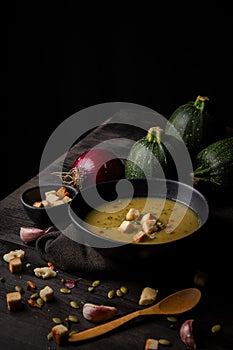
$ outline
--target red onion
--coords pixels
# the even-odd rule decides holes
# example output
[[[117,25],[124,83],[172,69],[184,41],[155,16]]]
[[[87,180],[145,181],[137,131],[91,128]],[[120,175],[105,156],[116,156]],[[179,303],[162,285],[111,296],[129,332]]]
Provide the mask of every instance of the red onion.
[[[62,178],[63,183],[75,187],[79,189],[92,185],[103,182],[124,178],[124,166],[122,161],[118,158],[111,152],[103,149],[94,149],[85,152],[76,159],[72,167],[69,172],[54,173]]]
[[[190,320],[187,320],[181,325],[180,330],[180,337],[184,344],[189,347],[192,348],[196,349],[196,341],[195,337],[194,321],[193,319],[188,319]]]

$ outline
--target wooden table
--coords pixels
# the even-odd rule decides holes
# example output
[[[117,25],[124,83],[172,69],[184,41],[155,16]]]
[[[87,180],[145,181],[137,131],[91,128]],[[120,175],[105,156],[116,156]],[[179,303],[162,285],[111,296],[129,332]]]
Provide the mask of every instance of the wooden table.
[[[26,189],[38,183],[40,176],[36,176],[1,201],[0,206],[0,247],[1,261],[0,274],[2,278],[0,284],[0,348],[9,350],[18,349],[29,350],[56,349],[61,348],[52,340],[48,340],[47,335],[54,324],[51,318],[58,317],[63,320],[69,315],[77,315],[80,322],[71,325],[71,330],[76,329],[81,330],[95,326],[82,317],[82,307],[85,302],[117,306],[118,310],[118,317],[139,309],[138,301],[143,288],[148,286],[159,290],[158,300],[179,289],[194,286],[194,272],[200,269],[207,273],[209,278],[206,286],[202,289],[202,298],[197,307],[185,314],[177,316],[178,322],[173,324],[164,316],[157,316],[132,322],[115,331],[86,342],[62,345],[62,349],[69,349],[73,347],[80,349],[125,349],[143,350],[147,338],[165,338],[170,340],[171,344],[170,349],[187,349],[179,337],[179,328],[182,322],[190,317],[197,320],[201,328],[202,338],[200,349],[217,350],[229,350],[233,348],[233,325],[232,318],[233,312],[232,291],[232,254],[231,241],[233,222],[233,204],[219,203],[215,201],[210,203],[210,216],[206,231],[207,238],[201,247],[196,247],[196,262],[184,261],[184,271],[176,270],[176,260],[170,270],[170,274],[162,268],[166,265],[166,255],[162,261],[155,260],[154,266],[149,266],[151,273],[148,277],[138,276],[138,279],[108,278],[101,279],[101,284],[91,293],[87,291],[94,279],[99,279],[98,275],[94,276],[70,274],[57,268],[58,274],[55,279],[43,280],[36,277],[33,272],[33,267],[46,266],[47,262],[41,259],[33,243],[27,244],[23,243],[19,236],[20,226],[35,226],[26,215],[20,202],[20,194]],[[70,166],[77,155],[104,140],[111,146],[111,139],[122,138],[119,147],[124,148],[126,152],[130,144],[129,139],[136,140],[146,131],[132,126],[126,128],[125,123],[110,124],[109,121],[93,131],[72,148],[65,161],[66,167]],[[40,309],[30,307],[27,302],[32,292],[27,289],[27,280],[35,282],[38,290],[47,284],[54,289],[55,297],[53,302],[47,303]],[[5,253],[17,249],[22,249],[26,252],[22,273],[16,274],[10,273],[7,263],[1,259]],[[22,311],[11,312],[7,309],[6,298],[6,293],[14,290],[16,285],[20,285],[25,290],[22,295],[24,307]],[[69,279],[79,279],[76,286],[69,295],[60,292],[62,278]],[[116,297],[109,300],[106,293],[111,289],[116,289],[124,284],[128,289],[128,293],[123,297]],[[44,176],[50,178],[52,170],[56,170],[59,163],[64,160],[62,156],[49,166],[49,170],[45,169]],[[210,328],[215,324],[221,324],[222,329],[219,333],[213,334]],[[76,310],[69,306],[70,300],[76,300],[81,307]],[[187,268],[190,263],[190,274]],[[187,247],[191,253],[192,247]],[[165,346],[160,345],[161,349]]]

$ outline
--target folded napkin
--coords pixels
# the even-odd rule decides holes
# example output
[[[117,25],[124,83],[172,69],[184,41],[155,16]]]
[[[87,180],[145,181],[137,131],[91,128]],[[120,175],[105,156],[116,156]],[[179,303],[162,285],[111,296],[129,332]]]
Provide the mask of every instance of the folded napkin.
[[[74,236],[76,228],[72,223],[68,227],[61,231],[55,228],[54,230],[38,238],[36,242],[36,248],[43,260],[53,263],[55,267],[69,273],[81,276],[96,276],[110,278],[117,278],[144,279],[150,275],[150,266],[153,266],[154,271],[154,260],[153,265],[150,258],[144,260],[144,261],[126,258],[126,260],[121,257],[118,259],[116,254],[107,253],[106,248],[95,248],[81,244],[69,238]]]
[[[153,279],[163,281],[170,284],[174,279],[177,283],[179,279],[183,281],[183,278],[192,278],[192,270],[190,264],[188,265],[189,272],[187,275],[185,268],[179,269],[179,263],[183,265],[183,261],[179,262],[179,252],[174,251],[175,257],[174,259],[175,263],[169,264],[169,258],[166,254],[163,258],[156,256],[139,259],[134,257],[130,258],[129,254],[124,259],[122,252],[120,258],[117,258],[117,254],[107,254],[106,248],[95,248],[80,244],[68,237],[74,236],[76,228],[73,224],[71,224],[61,232],[57,229],[38,238],[36,242],[36,248],[44,261],[53,263],[56,268],[78,276],[84,277],[91,276],[104,277],[113,279],[118,278],[125,278],[133,280],[142,280],[144,281]],[[127,246],[125,251],[127,255]]]
[[[101,252],[89,246],[83,245],[76,242],[69,238],[70,234],[73,234],[75,227],[71,224],[62,232],[55,230],[38,238],[36,242],[36,247],[41,256],[44,260],[52,262],[56,267],[61,269],[70,273],[91,275],[93,274],[106,275],[110,273],[119,271],[119,262],[114,261],[101,254]]]

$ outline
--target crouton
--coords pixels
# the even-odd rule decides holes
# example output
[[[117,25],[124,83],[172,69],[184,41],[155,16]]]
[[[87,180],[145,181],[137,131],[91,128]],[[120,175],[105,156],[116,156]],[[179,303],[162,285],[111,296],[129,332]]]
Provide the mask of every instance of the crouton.
[[[9,263],[10,260],[16,257],[21,257],[19,258],[23,259],[25,255],[25,251],[21,249],[17,249],[19,250],[10,251],[10,252],[3,255],[3,259],[4,261]]]
[[[22,271],[22,262],[20,257],[16,257],[12,259],[9,262],[9,269],[11,273],[18,273]]]
[[[68,328],[61,324],[57,324],[59,325],[55,325],[52,329],[52,335],[54,340],[56,344],[60,345],[65,343],[68,339],[69,332]]]
[[[145,345],[144,350],[158,350],[159,345],[159,341],[157,339],[149,338],[145,340],[147,341],[146,342]]]
[[[134,231],[135,229],[134,225],[129,221],[125,220],[124,220],[118,228],[118,230],[124,233],[130,233]]]
[[[146,234],[150,234],[154,232],[158,231],[158,228],[156,224],[157,221],[153,219],[151,220],[147,220],[143,221],[142,225],[142,229]]]
[[[155,215],[151,213],[147,213],[146,215],[145,213],[141,219],[140,223],[143,224],[144,221],[149,220],[157,220],[156,216]]]
[[[68,196],[64,196],[62,200],[64,204],[65,203],[69,203],[72,199]]]
[[[126,215],[126,220],[130,221],[135,220],[140,216],[140,211],[134,208],[130,208]]]
[[[159,291],[149,287],[145,287],[142,291],[139,302],[139,305],[148,305],[153,304],[157,297],[158,292]]]
[[[49,267],[39,267],[34,269],[34,272],[37,277],[42,277],[44,279],[55,277],[56,277],[57,273]]]
[[[35,207],[39,208],[43,206],[43,205],[42,201],[39,202],[37,201],[33,203],[33,207]]]
[[[39,294],[41,298],[44,302],[47,302],[52,300],[54,296],[54,292],[52,288],[48,286],[45,286],[44,288],[40,290]]]
[[[139,231],[141,232],[136,233],[133,238],[133,240],[135,243],[139,243],[144,241],[148,239],[148,235],[143,231]]]
[[[56,191],[56,195],[61,199],[62,199],[66,196],[69,196],[69,191],[68,193],[67,189],[63,186],[61,187]]]
[[[46,201],[47,201],[49,206],[53,206],[56,201],[60,199],[59,198],[56,194],[50,193],[50,194],[46,196]]]
[[[20,292],[16,291],[17,292],[10,292],[6,294],[6,298],[8,310],[10,311],[14,311],[21,310],[22,308],[22,296]]]

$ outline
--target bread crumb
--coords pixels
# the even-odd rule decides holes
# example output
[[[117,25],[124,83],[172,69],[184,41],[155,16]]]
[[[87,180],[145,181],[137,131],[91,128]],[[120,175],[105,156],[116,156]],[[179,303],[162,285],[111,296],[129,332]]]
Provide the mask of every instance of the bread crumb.
[[[158,292],[159,291],[149,287],[145,287],[142,291],[139,302],[139,305],[148,305],[153,304],[157,297]]]

